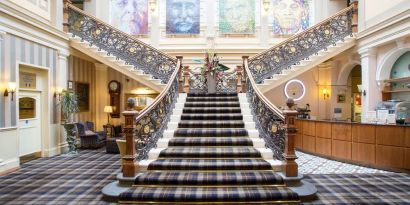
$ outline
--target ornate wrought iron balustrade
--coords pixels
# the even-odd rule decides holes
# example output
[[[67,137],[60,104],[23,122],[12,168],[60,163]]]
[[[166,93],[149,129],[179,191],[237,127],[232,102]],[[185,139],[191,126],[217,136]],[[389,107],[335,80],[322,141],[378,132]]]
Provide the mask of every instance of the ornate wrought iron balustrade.
[[[126,62],[126,64],[133,65],[135,69],[143,70],[147,74],[151,74],[154,78],[159,79],[164,83],[167,83],[173,72],[176,65],[176,59],[146,44],[132,36],[125,33],[101,21],[70,4],[67,6],[68,12],[68,31],[74,35],[77,36],[93,45],[97,46],[100,49],[107,51],[108,55],[112,55]]]
[[[223,73],[219,78],[216,83],[216,93],[236,93],[237,91],[237,71],[232,71],[230,72],[223,72]],[[208,92],[207,81],[206,77],[201,74],[200,72],[196,72],[191,70],[190,73],[189,82],[190,88],[190,92],[195,93],[204,93]]]
[[[280,160],[284,160],[283,154],[285,150],[285,134],[284,117],[279,109],[268,101],[264,96],[258,89],[256,84],[251,74],[247,64],[247,59],[244,59],[244,67],[246,75],[245,77],[246,81],[246,89],[247,97],[251,107],[251,111],[257,128],[259,133],[260,137],[264,139],[266,147],[272,150],[276,159]]]
[[[135,133],[135,137],[137,144],[137,151],[138,155],[136,159],[140,161],[148,158],[148,154],[151,149],[155,147],[158,140],[163,134],[163,133],[166,128],[179,93],[178,86],[179,86],[178,75],[177,76],[178,71],[176,70],[171,77],[170,81],[167,86],[155,100],[154,103],[145,109],[143,111],[136,119]]]
[[[264,79],[271,77],[272,75],[281,73],[283,70],[290,69],[291,66],[299,64],[303,59],[307,59],[312,55],[316,54],[321,50],[326,50],[330,45],[334,45],[339,41],[343,41],[346,36],[353,36],[352,29],[352,15],[355,11],[357,4],[349,7],[341,11],[318,24],[302,32],[291,37],[285,41],[275,46],[268,50],[249,59],[249,68],[256,83],[262,83]]]

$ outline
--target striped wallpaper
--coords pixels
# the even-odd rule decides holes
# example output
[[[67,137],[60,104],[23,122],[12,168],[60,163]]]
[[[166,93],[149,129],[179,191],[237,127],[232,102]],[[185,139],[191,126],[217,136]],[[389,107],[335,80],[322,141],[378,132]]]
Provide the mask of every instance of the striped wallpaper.
[[[95,65],[93,62],[90,62],[75,56],[70,55],[68,63],[68,80],[76,82],[87,83],[89,84],[89,111],[85,112],[81,112],[75,115],[74,120],[77,121],[89,121],[96,122],[96,108],[95,104],[96,96],[96,83],[95,78],[96,74]]]
[[[0,112],[0,127],[7,127],[16,126],[17,121],[16,110],[16,100],[11,101],[9,96],[6,100],[3,94],[4,90],[7,86],[8,82],[17,82],[18,75],[17,70],[18,63],[22,63],[49,68],[50,87],[55,87],[57,59],[57,51],[53,49],[25,39],[10,34],[6,34],[2,36],[0,34]],[[50,118],[53,122],[54,113],[50,111]]]

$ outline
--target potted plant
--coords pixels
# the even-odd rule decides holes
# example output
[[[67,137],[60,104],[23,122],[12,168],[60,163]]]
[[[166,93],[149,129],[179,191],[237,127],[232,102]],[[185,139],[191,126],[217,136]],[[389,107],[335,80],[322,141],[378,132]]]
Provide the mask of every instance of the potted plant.
[[[61,110],[64,117],[65,121],[63,125],[66,131],[66,135],[67,141],[69,148],[68,154],[73,154],[77,153],[76,142],[76,133],[74,121],[73,114],[78,112],[79,110],[78,99],[77,95],[72,92],[70,92],[66,90],[64,90],[61,96],[61,100],[59,104],[61,105]]]

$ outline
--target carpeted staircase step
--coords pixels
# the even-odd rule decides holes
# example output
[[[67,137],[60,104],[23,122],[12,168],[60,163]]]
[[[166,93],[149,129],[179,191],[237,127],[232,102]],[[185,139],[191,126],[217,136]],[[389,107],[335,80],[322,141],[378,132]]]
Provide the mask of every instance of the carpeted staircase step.
[[[236,93],[188,93],[187,97],[234,97],[236,96],[237,98],[238,94]]]
[[[248,137],[202,137],[204,138],[198,137],[184,137],[186,138],[179,137],[175,137],[170,140],[168,145],[171,146],[252,146],[253,144],[252,140]]]
[[[234,204],[246,202],[246,204],[259,203],[265,204],[274,203],[295,203],[299,202],[299,198],[297,194],[293,192],[289,189],[284,187],[242,187],[230,187],[229,188],[223,187],[134,187],[125,192],[121,193],[119,201],[121,203],[148,203],[146,202],[154,203],[160,203],[162,202],[175,204],[182,203],[218,203],[225,204],[229,203]]]
[[[271,165],[266,161],[262,159],[159,159],[152,162],[148,165],[148,170],[199,170],[258,170],[272,170]]]
[[[241,108],[239,107],[187,107],[183,108],[183,114],[192,113],[198,113],[202,114],[211,113],[241,113]]]
[[[213,120],[215,121],[182,121],[178,123],[178,128],[244,128],[245,125],[243,121],[240,120],[236,121],[217,121]]]
[[[182,114],[181,116],[181,120],[243,120],[243,118],[242,114],[239,114],[235,113],[231,114],[227,113],[229,114]]]
[[[161,151],[159,155],[160,158],[261,158],[261,155],[259,151],[252,147],[213,147],[170,147]]]
[[[214,101],[216,102],[186,102],[184,105],[184,107],[240,107],[240,103],[238,102],[220,102]]]
[[[186,102],[210,102],[219,101],[217,102],[226,101],[239,101],[239,98],[236,96],[229,96],[227,97],[188,97],[186,98]]]
[[[242,128],[236,128],[232,129],[228,128],[222,129],[213,128],[205,129],[184,129],[180,128],[174,131],[174,137],[243,137],[248,136],[248,132],[246,129]]]
[[[164,172],[146,172],[136,177],[134,184],[138,186],[143,185],[150,185],[173,186],[232,186],[239,185],[244,186],[261,185],[280,186],[284,186],[284,181],[282,177],[272,171],[254,172],[227,171],[223,172],[182,172],[166,171]]]

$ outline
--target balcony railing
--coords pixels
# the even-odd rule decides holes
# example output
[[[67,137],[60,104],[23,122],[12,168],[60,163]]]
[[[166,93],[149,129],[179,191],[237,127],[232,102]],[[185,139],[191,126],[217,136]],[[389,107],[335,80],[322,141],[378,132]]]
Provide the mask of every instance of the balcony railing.
[[[280,74],[284,70],[290,69],[292,65],[298,65],[302,60],[306,59],[322,50],[326,50],[330,45],[334,45],[339,41],[343,41],[346,36],[352,36],[356,29],[357,23],[357,1],[350,6],[343,10],[304,31],[289,38],[283,42],[249,59],[249,69],[257,84],[261,83],[266,79],[276,74]]]
[[[98,19],[93,16],[88,14],[67,2],[65,6],[65,11],[68,16],[68,23],[64,26],[68,27],[68,32],[95,46],[113,56],[126,62],[126,64],[134,66],[134,69],[138,69],[143,71],[147,74],[151,74],[156,79],[160,79],[165,84],[167,83],[176,67],[176,59],[144,43],[133,36],[125,33]]]

